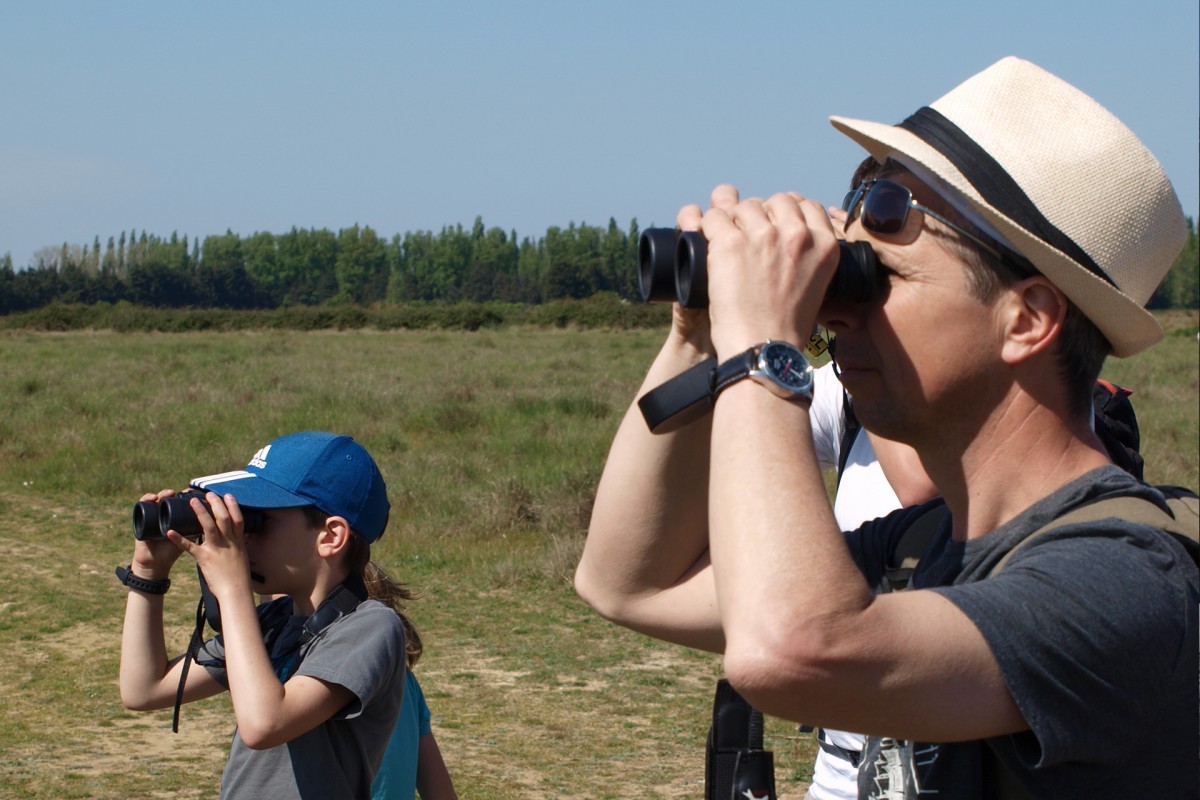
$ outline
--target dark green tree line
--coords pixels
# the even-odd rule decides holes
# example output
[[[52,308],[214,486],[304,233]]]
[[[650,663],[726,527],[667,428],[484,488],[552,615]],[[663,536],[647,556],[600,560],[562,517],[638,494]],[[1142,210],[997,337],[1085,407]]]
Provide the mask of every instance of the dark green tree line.
[[[639,229],[635,219],[624,230],[612,218],[606,227],[570,224],[566,228],[552,227],[539,239],[518,239],[516,232],[486,227],[479,217],[469,229],[457,225],[435,232],[415,230],[385,241],[371,227],[358,225],[335,232],[325,229],[294,229],[282,234],[259,232],[243,237],[231,232],[196,240],[174,233],[164,238],[134,229],[88,244],[43,248],[28,267],[16,270],[10,255],[0,256],[0,313],[26,311],[52,304],[128,303],[155,308],[269,309],[294,306],[430,302],[497,301],[533,304],[611,293],[627,299],[637,298],[635,264]],[[1152,308],[1200,308],[1200,269],[1194,220],[1187,218],[1187,243],[1148,305]]]
[[[624,231],[612,219],[606,228],[572,224],[565,229],[551,228],[543,238],[518,240],[516,232],[486,227],[479,217],[471,228],[445,227],[439,232],[415,231],[385,241],[371,227],[357,225],[340,231],[295,229],[282,234],[259,232],[243,237],[231,232],[192,241],[175,233],[165,239],[134,229],[82,247],[65,244],[60,248],[44,248],[27,268],[16,270],[9,255],[0,262],[0,313],[30,310],[54,303],[128,302],[146,307],[261,309],[302,305],[485,301],[536,303],[613,292],[630,299],[636,294],[634,271],[638,230],[636,220]]]
[[[1198,250],[1197,235],[1193,219],[1189,217],[1186,219],[1187,229],[1187,238],[1184,248],[1177,257],[1170,270],[1148,303],[1148,307],[1157,309],[1174,308],[1200,309],[1200,254]]]

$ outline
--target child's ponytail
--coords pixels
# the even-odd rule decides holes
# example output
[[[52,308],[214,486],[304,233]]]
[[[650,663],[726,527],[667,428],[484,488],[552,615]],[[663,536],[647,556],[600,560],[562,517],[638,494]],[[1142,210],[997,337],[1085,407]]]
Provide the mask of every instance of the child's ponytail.
[[[400,618],[405,630],[407,664],[410,669],[416,664],[422,653],[423,648],[420,636],[411,622],[403,612],[406,602],[414,598],[412,591],[403,584],[393,581],[379,565],[369,559],[364,568],[362,576],[370,597],[392,607]]]

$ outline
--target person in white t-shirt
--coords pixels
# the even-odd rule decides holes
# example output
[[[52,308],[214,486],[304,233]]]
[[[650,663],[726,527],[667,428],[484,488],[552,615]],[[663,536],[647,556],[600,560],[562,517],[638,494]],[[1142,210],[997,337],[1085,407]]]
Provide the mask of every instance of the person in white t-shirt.
[[[841,530],[855,530],[865,522],[885,515],[896,509],[919,503],[936,495],[936,488],[925,472],[914,450],[906,445],[876,437],[859,426],[843,463],[842,451],[847,423],[846,395],[837,377],[833,363],[814,370],[814,392],[810,415],[814,445],[822,469],[841,469],[834,505],[834,514]],[[858,796],[857,772],[864,738],[861,734],[819,728],[818,733],[820,747],[814,765],[813,778],[805,800],[855,800]]]

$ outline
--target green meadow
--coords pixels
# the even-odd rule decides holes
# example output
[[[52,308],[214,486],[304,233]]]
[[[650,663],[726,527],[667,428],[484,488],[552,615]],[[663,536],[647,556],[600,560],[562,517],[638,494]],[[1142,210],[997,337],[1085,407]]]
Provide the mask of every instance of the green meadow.
[[[579,602],[570,584],[610,439],[664,332],[513,327],[476,331],[394,330],[149,333],[0,331],[0,543],[7,557],[0,575],[0,667],[0,796],[7,798],[207,798],[215,795],[233,727],[225,697],[183,707],[178,734],[171,733],[171,712],[133,713],[122,709],[115,684],[124,597],[112,569],[130,560],[132,504],[143,491],[184,486],[191,477],[241,467],[259,447],[283,433],[316,428],[352,434],[374,454],[389,485],[394,510],[388,532],[374,550],[375,560],[419,594],[408,609],[427,646],[417,671],[431,706],[435,731],[463,798],[695,798],[702,793],[706,725],[719,659],[650,640],[606,623]],[[1135,390],[1149,481],[1198,486],[1198,395],[1197,314],[1166,315],[1167,340],[1139,358],[1111,362],[1105,376]],[[783,797],[802,797],[815,748],[813,738],[774,718],[766,731]],[[195,572],[183,559],[166,600],[169,645],[181,652],[192,630],[198,596]]]

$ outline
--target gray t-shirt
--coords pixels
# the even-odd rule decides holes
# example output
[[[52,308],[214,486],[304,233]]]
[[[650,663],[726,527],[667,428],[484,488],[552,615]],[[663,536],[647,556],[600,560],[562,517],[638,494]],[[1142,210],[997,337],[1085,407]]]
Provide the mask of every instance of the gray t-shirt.
[[[267,750],[254,751],[245,745],[236,731],[221,784],[221,798],[333,800],[366,800],[401,706],[405,676],[405,641],[402,623],[391,607],[369,599],[322,630],[310,645],[293,673],[313,677],[348,688],[357,698],[320,726],[287,743]],[[224,649],[220,637],[205,644],[203,658],[224,659]],[[304,617],[291,617],[285,624],[285,629],[275,641],[286,642],[288,631],[303,625]],[[227,685],[223,668],[208,666],[209,672]]]
[[[947,523],[922,558],[911,585],[939,592],[966,613],[989,643],[1012,695],[1030,727],[1029,732],[974,742],[939,744],[870,739],[860,772],[860,798],[994,798],[1002,764],[1033,798],[1197,797],[1200,744],[1197,727],[1200,581],[1194,561],[1170,534],[1117,519],[1069,525],[1042,534],[1020,549],[1000,573],[984,580],[999,559],[1028,534],[1075,507],[1110,496],[1140,495],[1162,503],[1162,496],[1116,467],[1104,467],[1069,483],[988,535],[968,542],[951,541]],[[882,560],[893,540],[928,505],[898,512],[848,535],[848,542],[870,582],[879,584]]]

